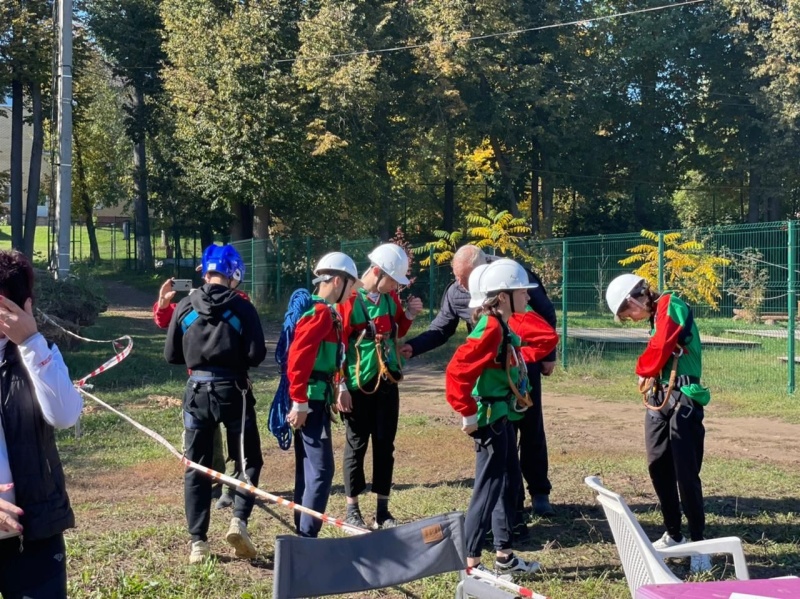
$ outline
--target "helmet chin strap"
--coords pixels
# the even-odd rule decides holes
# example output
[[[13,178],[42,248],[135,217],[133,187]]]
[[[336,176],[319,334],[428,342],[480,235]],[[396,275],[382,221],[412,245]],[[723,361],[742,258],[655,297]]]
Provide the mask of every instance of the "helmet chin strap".
[[[341,277],[342,281],[343,281],[343,285],[338,298],[336,302],[334,303],[338,304],[341,303],[342,300],[346,290],[349,277]]]

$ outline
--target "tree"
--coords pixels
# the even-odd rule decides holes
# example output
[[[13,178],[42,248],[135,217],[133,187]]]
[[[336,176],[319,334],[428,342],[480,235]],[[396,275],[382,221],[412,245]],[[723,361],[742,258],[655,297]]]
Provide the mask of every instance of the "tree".
[[[160,15],[161,0],[84,0],[87,23],[113,74],[127,89],[128,95],[125,107],[126,115],[126,133],[133,145],[134,212],[138,267],[147,270],[153,268],[153,258],[150,234],[146,149],[146,139],[153,129],[153,102],[162,91],[161,71],[165,58],[162,46],[163,27]]]
[[[77,35],[74,46],[74,83],[73,138],[74,161],[72,214],[86,224],[90,248],[90,262],[97,263],[101,261],[94,222],[94,209],[98,206],[115,206],[128,200],[132,187],[130,145],[126,137],[124,105],[124,91],[102,59],[97,48],[83,35]]]
[[[718,310],[722,281],[719,269],[730,264],[730,260],[707,251],[704,243],[695,239],[683,240],[681,233],[668,233],[663,238],[665,248],[663,257],[664,265],[664,282],[667,288],[679,291],[691,302],[706,302],[713,310]],[[644,243],[626,250],[632,255],[619,261],[621,266],[640,265],[633,273],[648,280],[653,288],[658,287],[659,247],[651,243]],[[658,242],[658,234],[643,229],[640,235],[650,242]]]
[[[45,94],[49,80],[49,44],[52,34],[52,3],[48,0],[12,0],[0,6],[0,93],[6,85],[10,86],[12,102],[12,130],[11,141],[10,198],[12,237],[12,246],[29,255],[33,254],[37,209],[39,197],[44,136],[43,122]],[[24,122],[24,104],[26,90],[28,95],[30,116],[28,120],[33,130],[33,140],[29,161],[27,193],[24,228],[22,219],[23,155],[22,137]]]

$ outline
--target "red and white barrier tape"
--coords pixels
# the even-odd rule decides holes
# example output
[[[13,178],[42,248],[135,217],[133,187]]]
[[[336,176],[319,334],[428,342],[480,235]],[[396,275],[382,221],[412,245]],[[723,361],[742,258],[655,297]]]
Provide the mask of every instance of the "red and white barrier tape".
[[[214,479],[262,498],[271,502],[308,515],[341,529],[348,534],[355,535],[369,533],[368,529],[351,525],[342,520],[311,509],[279,496],[275,495],[214,470],[201,465],[189,460],[162,436],[139,423],[82,388],[78,388],[78,391],[121,418],[165,447],[187,467],[201,472]],[[528,589],[497,577],[488,572],[467,568],[467,574],[513,591],[524,597],[535,599],[548,599]]]
[[[87,380],[104,372],[116,365],[126,358],[131,352],[133,345],[133,340],[129,335],[125,335],[119,338],[111,340],[97,340],[83,337],[63,327],[52,318],[42,311],[37,309],[37,310],[45,320],[58,328],[65,333],[72,337],[85,342],[106,344],[111,343],[116,354],[96,369],[73,383],[77,387],[82,387],[86,384]],[[122,346],[122,341],[127,341],[126,347],[120,350]]]

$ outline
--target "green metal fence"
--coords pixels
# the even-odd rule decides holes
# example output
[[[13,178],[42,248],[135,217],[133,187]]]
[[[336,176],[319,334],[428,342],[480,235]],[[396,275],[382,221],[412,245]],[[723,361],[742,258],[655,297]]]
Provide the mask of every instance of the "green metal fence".
[[[797,309],[796,286],[797,251],[796,220],[679,231],[685,240],[696,239],[704,245],[700,253],[730,258],[731,264],[719,268],[721,298],[716,309],[701,301],[692,304],[704,343],[704,372],[716,391],[746,392],[755,397],[767,397],[795,391],[795,346]],[[658,242],[651,242],[636,234],[565,238],[532,243],[532,254],[545,258],[544,265],[549,291],[555,292],[562,338],[561,363],[564,368],[621,368],[630,373],[632,361],[644,347],[646,323],[615,325],[606,306],[604,294],[609,282],[616,276],[632,270],[632,266],[624,267],[618,262],[630,255],[629,249],[644,243],[658,247],[658,278],[663,288],[671,254],[664,241],[665,232],[658,233]],[[750,247],[760,253],[752,255],[750,272],[763,273],[763,298],[754,323],[740,320],[744,301],[752,293],[734,287],[746,275],[740,261],[751,252]]]
[[[704,346],[704,369],[717,391],[733,389],[763,398],[795,391],[796,329],[797,308],[796,281],[798,259],[797,220],[680,231],[685,239],[695,239],[703,243],[703,253],[731,258],[731,264],[720,268],[721,296],[717,310],[700,302],[692,304],[702,335],[709,337]],[[646,343],[646,324],[616,326],[607,310],[604,296],[607,285],[616,275],[633,270],[618,263],[630,254],[629,248],[648,242],[637,233],[531,241],[528,248],[537,259],[536,267],[558,312],[561,337],[561,366],[574,372],[615,369],[630,376],[632,361]],[[281,313],[293,289],[311,286],[313,264],[328,251],[340,250],[353,257],[362,272],[368,265],[367,253],[380,242],[374,238],[351,240],[280,236],[267,239],[234,242],[248,266],[244,287],[262,310]],[[154,232],[152,238],[155,266],[168,276],[191,277],[203,250],[196,230],[172,229]],[[124,221],[98,226],[97,234],[101,263],[119,270],[136,268],[136,249],[132,237],[133,227]],[[752,262],[765,281],[758,319],[752,323],[738,319],[744,304],[741,291],[733,286],[744,276],[739,261],[752,247],[760,253]],[[421,270],[416,265],[411,269],[416,278],[403,295],[412,294],[422,298],[432,320],[446,286],[453,280],[449,264]],[[89,242],[84,225],[74,225],[72,240],[73,261],[80,262],[89,259]],[[670,231],[658,232],[658,279],[664,281],[669,270],[669,249],[663,240]]]

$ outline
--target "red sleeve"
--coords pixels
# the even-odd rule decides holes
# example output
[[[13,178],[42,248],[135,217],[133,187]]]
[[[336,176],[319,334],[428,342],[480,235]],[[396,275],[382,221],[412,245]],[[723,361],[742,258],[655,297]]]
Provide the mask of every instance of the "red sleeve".
[[[237,288],[237,289],[234,290],[238,295],[247,301],[252,303],[250,298],[247,293]]]
[[[395,321],[398,326],[397,338],[401,338],[405,336],[413,323],[413,320],[407,317],[398,294],[393,291],[390,295],[391,299],[396,303]]]
[[[349,345],[349,340],[354,328],[351,322],[351,318],[356,298],[354,295],[336,306],[342,320],[342,337],[346,350]]]
[[[331,330],[333,322],[329,310],[324,304],[316,304],[314,314],[302,318],[298,321],[293,339],[288,352],[287,373],[289,384],[289,394],[292,402],[304,403],[308,401],[307,390],[308,384],[318,353],[320,345],[325,337]]]
[[[465,417],[471,416],[477,413],[477,403],[472,396],[472,391],[479,377],[487,365],[493,362],[503,338],[503,334],[499,324],[493,317],[488,319],[487,325],[480,338],[468,337],[465,342],[457,349],[446,370],[446,398],[449,404],[460,414]]]
[[[158,307],[158,301],[153,306],[153,318],[155,323],[159,328],[164,329],[168,328],[177,304],[175,303],[170,303],[167,307],[162,309]]]
[[[668,295],[663,297],[658,301],[655,322],[655,331],[648,343],[646,348],[638,359],[636,367],[636,374],[643,377],[657,377],[671,357],[678,344],[678,339],[682,328],[680,324],[670,318],[668,312],[669,299],[672,297]]]
[[[537,362],[548,356],[558,344],[559,337],[555,330],[547,321],[534,311],[528,311],[524,313],[517,313],[512,316],[509,323],[510,327],[521,339],[523,343],[521,351],[524,362],[529,363]]]

